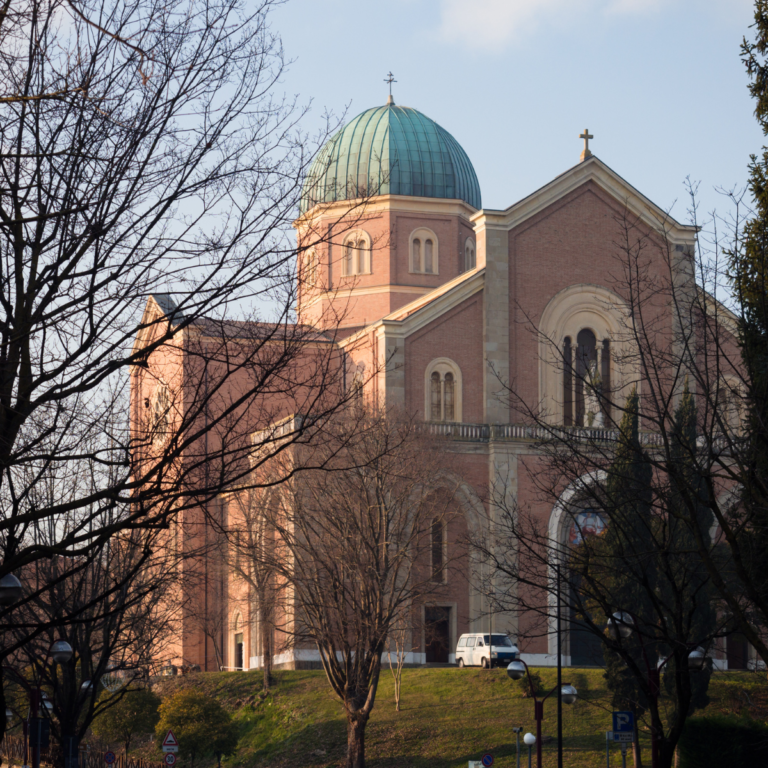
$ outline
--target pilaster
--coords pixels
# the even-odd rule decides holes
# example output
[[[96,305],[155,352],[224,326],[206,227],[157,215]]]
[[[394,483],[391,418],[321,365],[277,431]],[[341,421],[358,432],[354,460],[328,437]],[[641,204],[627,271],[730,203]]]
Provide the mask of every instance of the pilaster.
[[[509,383],[510,335],[509,258],[508,232],[506,228],[492,227],[483,219],[476,222],[478,266],[485,265],[484,305],[483,310],[483,341],[484,363],[483,374],[484,402],[484,422],[490,424],[509,423],[509,409],[507,387]]]

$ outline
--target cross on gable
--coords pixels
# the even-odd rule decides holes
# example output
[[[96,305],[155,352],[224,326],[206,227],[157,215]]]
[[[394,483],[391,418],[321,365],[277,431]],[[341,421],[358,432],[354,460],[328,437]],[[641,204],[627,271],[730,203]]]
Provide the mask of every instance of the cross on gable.
[[[589,140],[595,137],[591,134],[590,134],[588,129],[585,129],[583,133],[579,135],[579,138],[583,139],[585,143],[580,159],[583,161],[589,157],[593,155],[589,148]]]

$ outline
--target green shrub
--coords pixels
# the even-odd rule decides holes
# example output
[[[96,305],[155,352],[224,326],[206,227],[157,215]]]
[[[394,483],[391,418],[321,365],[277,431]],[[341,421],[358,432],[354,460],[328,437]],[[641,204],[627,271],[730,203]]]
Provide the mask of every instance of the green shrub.
[[[746,768],[768,765],[768,726],[756,721],[724,716],[689,718],[679,744],[680,768]]]
[[[522,698],[531,698],[540,695],[543,691],[543,686],[541,677],[539,673],[535,671],[530,671],[530,683],[529,676],[525,675],[520,679],[514,682],[515,689],[519,692]]]
[[[179,743],[179,755],[188,759],[190,767],[194,765],[196,759],[215,755],[220,763],[221,757],[234,754],[238,743],[238,729],[231,717],[221,706],[216,699],[192,688],[180,691],[162,702],[159,709],[160,719],[155,729],[157,745],[159,749],[167,732],[172,730]]]
[[[109,700],[116,698],[116,694],[103,691],[98,703],[108,707],[97,715],[92,724],[92,730],[97,737],[109,743],[121,742],[127,754],[134,736],[141,734],[152,734],[159,719],[158,709],[161,699],[149,689],[141,689],[126,692],[114,705],[109,705]]]

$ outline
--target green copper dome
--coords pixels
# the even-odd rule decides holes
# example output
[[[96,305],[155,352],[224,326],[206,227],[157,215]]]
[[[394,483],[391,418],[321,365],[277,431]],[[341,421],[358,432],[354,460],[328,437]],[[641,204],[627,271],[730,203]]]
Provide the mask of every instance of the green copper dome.
[[[390,105],[367,110],[355,118],[329,140],[321,150],[311,166],[302,191],[301,214],[318,204],[373,195],[401,195],[438,198],[461,199],[478,210],[481,206],[481,192],[473,166],[461,146],[445,129],[415,109]]]

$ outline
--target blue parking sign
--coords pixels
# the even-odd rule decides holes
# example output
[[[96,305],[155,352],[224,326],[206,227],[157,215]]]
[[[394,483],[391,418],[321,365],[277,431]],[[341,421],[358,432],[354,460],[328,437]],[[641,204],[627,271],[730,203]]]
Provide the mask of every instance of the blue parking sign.
[[[634,731],[634,717],[632,711],[621,711],[617,712],[613,712],[613,731],[621,733],[630,733]]]

